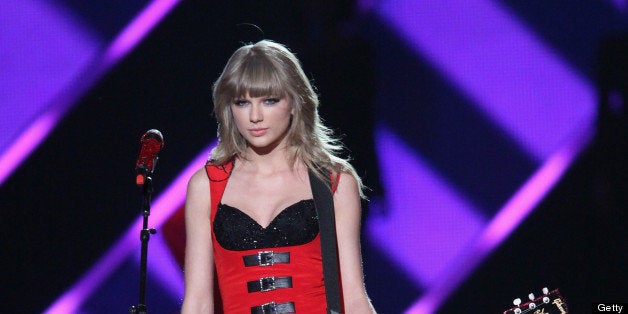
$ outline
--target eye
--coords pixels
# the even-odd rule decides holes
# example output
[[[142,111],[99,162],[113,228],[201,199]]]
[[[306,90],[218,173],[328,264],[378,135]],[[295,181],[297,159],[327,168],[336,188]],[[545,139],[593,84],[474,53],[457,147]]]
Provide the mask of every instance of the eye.
[[[279,98],[271,97],[270,98],[266,98],[264,101],[265,104],[268,105],[272,105],[276,104],[281,101],[280,100]]]
[[[232,103],[236,106],[241,107],[247,105],[249,102],[247,100],[243,99],[237,99]]]

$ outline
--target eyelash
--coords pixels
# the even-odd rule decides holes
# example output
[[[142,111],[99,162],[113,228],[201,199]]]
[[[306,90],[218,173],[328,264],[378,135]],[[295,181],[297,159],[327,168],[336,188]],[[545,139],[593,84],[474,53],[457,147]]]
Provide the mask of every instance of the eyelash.
[[[272,98],[265,98],[263,102],[267,105],[273,105],[279,102],[281,100],[278,98],[274,98],[270,97]],[[240,107],[249,104],[249,101],[245,100],[235,100],[233,104]]]
[[[281,100],[277,98],[268,98],[264,100],[265,103],[269,105],[273,105],[279,102]]]
[[[249,103],[247,102],[249,101],[243,100],[236,100],[235,102],[234,100],[234,105],[239,106],[243,106]]]

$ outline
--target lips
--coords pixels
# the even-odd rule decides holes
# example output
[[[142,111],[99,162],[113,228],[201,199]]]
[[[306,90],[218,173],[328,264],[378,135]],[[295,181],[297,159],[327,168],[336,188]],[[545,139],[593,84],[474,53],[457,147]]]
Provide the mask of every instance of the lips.
[[[249,133],[253,136],[255,137],[259,137],[265,135],[268,129],[269,128],[257,128],[255,129],[249,129]]]

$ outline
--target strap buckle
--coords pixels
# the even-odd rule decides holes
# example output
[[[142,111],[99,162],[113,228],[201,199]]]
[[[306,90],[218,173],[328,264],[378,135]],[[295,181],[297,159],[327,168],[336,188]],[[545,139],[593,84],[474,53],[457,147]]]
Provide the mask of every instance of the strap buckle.
[[[274,252],[272,251],[261,251],[257,253],[258,265],[261,266],[270,266],[274,265]]]
[[[274,290],[276,289],[275,282],[275,277],[273,276],[269,276],[271,277],[264,277],[259,279],[260,287],[260,291],[264,292]]]
[[[262,312],[265,314],[271,314],[276,313],[277,309],[276,303],[274,301],[272,302],[266,303],[261,305]]]

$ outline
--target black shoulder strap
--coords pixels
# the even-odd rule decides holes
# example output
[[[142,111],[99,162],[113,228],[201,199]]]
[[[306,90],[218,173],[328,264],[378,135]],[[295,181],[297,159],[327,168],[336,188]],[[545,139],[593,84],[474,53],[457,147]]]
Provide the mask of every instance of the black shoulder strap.
[[[310,170],[308,173],[316,210],[318,214],[324,279],[327,304],[327,313],[336,314],[341,313],[340,308],[340,287],[338,266],[337,245],[334,208],[332,193],[329,185],[327,185]]]

